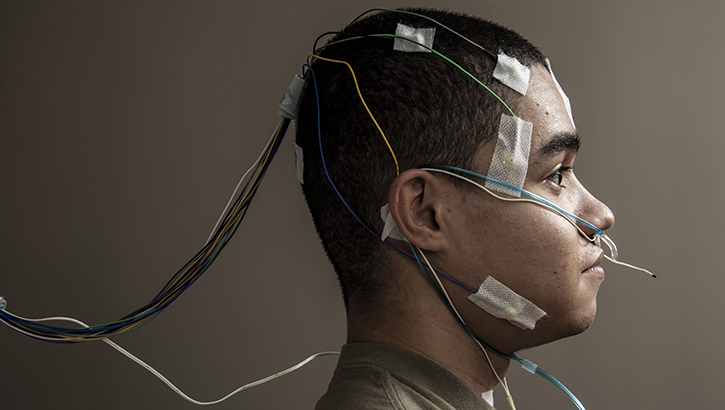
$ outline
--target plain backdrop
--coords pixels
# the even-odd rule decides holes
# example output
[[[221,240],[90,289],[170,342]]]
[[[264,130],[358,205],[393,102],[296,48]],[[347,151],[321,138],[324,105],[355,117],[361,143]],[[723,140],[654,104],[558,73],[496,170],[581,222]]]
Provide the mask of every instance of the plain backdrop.
[[[590,410],[716,408],[723,404],[723,303],[722,234],[724,230],[723,150],[725,1],[668,1],[383,1],[128,1],[124,2],[66,1],[25,2],[2,0],[0,4],[0,294],[8,300],[8,311],[27,317],[72,316],[93,324],[110,322],[145,304],[203,244],[240,176],[257,156],[278,121],[277,104],[294,74],[298,73],[318,34],[339,29],[367,8],[415,5],[442,7],[498,21],[530,38],[551,58],[557,77],[570,97],[583,146],[577,161],[577,176],[616,213],[617,224],[609,233],[619,246],[621,259],[656,271],[658,279],[610,264],[599,297],[599,314],[592,328],[581,335],[521,353],[565,383]],[[292,138],[289,134],[241,227],[212,269],[161,315],[145,327],[114,340],[153,365],[194,398],[211,401],[246,383],[278,371],[320,350],[338,350],[345,340],[344,310],[334,274],[317,239],[294,174]],[[0,407],[4,409],[87,408],[122,409],[176,409],[193,408],[143,369],[99,342],[63,346],[38,342],[2,327],[0,331]],[[235,396],[216,409],[311,409],[329,382],[336,360],[328,356],[284,378]],[[508,379],[519,410],[575,408],[555,387],[513,366]],[[496,391],[498,408],[507,408],[502,395]]]

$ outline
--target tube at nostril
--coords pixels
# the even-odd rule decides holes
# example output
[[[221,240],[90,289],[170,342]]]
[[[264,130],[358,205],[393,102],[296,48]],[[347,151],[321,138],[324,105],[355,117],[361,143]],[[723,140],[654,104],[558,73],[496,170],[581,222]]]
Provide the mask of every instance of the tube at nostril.
[[[612,239],[605,234],[601,235],[598,235],[596,239],[595,238],[595,243],[601,247],[601,242],[605,243],[610,250],[611,256],[604,255],[607,260],[616,264],[647,273],[652,277],[656,279],[656,275],[646,269],[635,266],[618,260],[618,250],[615,244]]]

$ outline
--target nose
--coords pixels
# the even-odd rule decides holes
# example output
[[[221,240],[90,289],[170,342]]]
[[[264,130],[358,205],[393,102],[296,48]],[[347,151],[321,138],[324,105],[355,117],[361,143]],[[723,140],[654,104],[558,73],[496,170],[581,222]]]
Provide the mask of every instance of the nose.
[[[610,229],[615,224],[615,218],[613,213],[608,206],[595,197],[584,188],[582,196],[581,210],[580,217],[603,231]],[[591,238],[596,232],[590,227],[584,224],[578,223],[579,227]]]

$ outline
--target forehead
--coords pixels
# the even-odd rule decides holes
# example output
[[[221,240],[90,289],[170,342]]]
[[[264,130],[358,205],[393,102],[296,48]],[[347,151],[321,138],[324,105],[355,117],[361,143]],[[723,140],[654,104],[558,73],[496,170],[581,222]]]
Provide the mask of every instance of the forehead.
[[[563,148],[578,148],[578,137],[562,95],[559,91],[555,82],[548,69],[540,65],[535,65],[531,70],[531,76],[529,89],[518,105],[515,114],[522,119],[532,123],[533,127],[531,142],[531,161],[535,155],[544,155],[559,151]]]
[[[579,139],[563,98],[547,68],[538,64],[531,67],[531,75],[528,89],[525,96],[519,99],[513,111],[516,116],[523,120],[532,123],[532,129],[529,164],[536,163],[564,151],[576,152],[579,144]],[[479,149],[476,154],[475,167],[484,174],[487,174],[498,139],[494,138]]]

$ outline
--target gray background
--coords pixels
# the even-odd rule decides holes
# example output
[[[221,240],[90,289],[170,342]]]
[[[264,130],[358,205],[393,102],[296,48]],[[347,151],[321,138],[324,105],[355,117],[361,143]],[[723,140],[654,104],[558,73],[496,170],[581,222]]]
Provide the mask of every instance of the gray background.
[[[576,165],[580,179],[615,211],[618,223],[611,231],[624,260],[647,267],[659,275],[658,279],[609,264],[599,297],[600,309],[595,325],[582,335],[522,353],[568,385],[589,409],[630,408],[646,409],[719,408],[723,400],[722,302],[721,234],[724,230],[722,136],[725,82],[722,77],[725,3],[717,1],[397,1],[112,2],[14,2],[0,1],[0,293],[9,301],[8,311],[27,317],[70,316],[95,324],[117,319],[149,301],[179,267],[201,247],[239,177],[255,159],[278,120],[275,107],[293,74],[299,72],[317,34],[337,29],[369,7],[418,4],[468,12],[503,23],[536,42],[552,60],[557,76],[572,100],[575,118],[585,143]],[[334,276],[319,245],[295,179],[291,144],[286,140],[237,235],[211,270],[153,323],[115,340],[154,366],[194,398],[211,401],[245,383],[280,370],[319,350],[338,350],[345,337],[344,312]],[[66,346],[37,342],[2,327],[0,331],[0,407],[7,409],[73,408],[193,408],[145,371],[100,342]],[[216,408],[311,408],[325,389],[336,359],[326,357],[285,378],[243,393]],[[574,408],[557,389],[515,367],[508,379],[519,409]],[[498,408],[507,408],[497,392]]]

